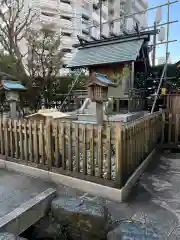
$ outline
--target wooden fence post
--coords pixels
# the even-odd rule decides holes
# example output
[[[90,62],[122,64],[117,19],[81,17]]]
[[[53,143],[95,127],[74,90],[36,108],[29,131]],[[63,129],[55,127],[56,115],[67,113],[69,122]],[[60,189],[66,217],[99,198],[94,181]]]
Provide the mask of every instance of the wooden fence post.
[[[97,139],[98,143],[98,155],[97,153],[98,157],[98,177],[102,178],[103,174],[102,176],[103,172],[102,174],[103,166],[103,149],[102,134],[102,130],[103,130],[101,125],[99,125],[98,128],[98,141]]]
[[[106,130],[107,134],[106,132],[107,136],[106,134],[106,140],[107,156],[107,161],[106,159],[107,163],[107,179],[110,180],[111,180],[111,170],[112,172],[111,163],[111,155],[112,157],[111,150],[112,152],[111,147],[111,127],[112,126],[108,125]]]
[[[60,147],[60,151],[62,159],[62,167],[65,171],[66,167],[66,151],[65,136],[65,124],[64,122],[60,122],[59,125],[59,133]]]
[[[122,152],[123,154],[122,143],[122,133],[121,126],[118,122],[116,125],[116,183],[118,188],[121,188],[122,186],[122,179],[124,179],[123,176],[123,156]]]
[[[162,115],[162,126],[161,139],[161,144],[163,144],[165,140],[165,123],[166,119],[165,112],[163,112]]]
[[[45,143],[44,128],[44,123],[41,119],[40,124],[39,139],[40,155],[41,155],[40,164],[45,165]]]
[[[4,120],[3,122],[4,128],[4,134],[5,140],[4,138],[5,144],[5,154],[7,158],[9,155],[9,146],[8,131],[8,120]]]
[[[52,123],[49,119],[46,123],[46,150],[47,156],[48,170],[51,170],[52,168],[52,162],[53,158],[52,149]]]
[[[55,167],[59,168],[60,167],[59,164],[59,160],[58,162],[59,158],[59,143],[58,130],[58,126],[57,121],[54,121],[53,124],[53,129],[52,129],[54,133],[53,136],[54,134],[54,138],[55,152]]]
[[[28,164],[29,151],[28,144],[28,132],[27,125],[27,121],[25,120],[23,124],[24,124],[24,142],[23,146],[24,150],[24,156],[26,164]]]
[[[23,136],[23,131],[22,133],[23,129],[23,125],[21,120],[18,121],[19,131],[19,138],[20,152],[20,160],[23,161],[24,159],[24,151]]]
[[[76,164],[75,162],[76,168],[76,172],[79,172],[80,168],[79,152],[79,124],[76,124],[74,125],[75,129],[75,140],[76,138],[75,147],[75,160]]]
[[[37,164],[39,164],[39,152],[38,139],[38,135],[37,126],[38,128],[37,124],[36,120],[34,121],[32,127],[33,125],[33,143],[34,155],[34,159],[35,157],[34,162]]]

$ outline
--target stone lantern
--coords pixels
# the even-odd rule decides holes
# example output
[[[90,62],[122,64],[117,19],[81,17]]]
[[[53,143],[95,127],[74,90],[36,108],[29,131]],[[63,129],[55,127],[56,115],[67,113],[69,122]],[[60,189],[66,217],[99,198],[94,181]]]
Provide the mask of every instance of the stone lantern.
[[[88,95],[92,102],[96,102],[96,112],[97,124],[102,124],[103,122],[103,102],[109,101],[108,100],[108,88],[111,87],[116,87],[116,85],[111,81],[107,78],[108,77],[99,73],[93,72],[90,75],[88,83]]]
[[[19,92],[22,91],[26,90],[26,89],[21,83],[17,81],[7,80],[3,80],[3,79],[1,76],[0,83],[0,90],[1,90],[5,91],[5,95],[8,102],[9,102],[10,108],[10,117],[12,118],[16,118],[17,116],[16,111],[17,103],[19,100]]]

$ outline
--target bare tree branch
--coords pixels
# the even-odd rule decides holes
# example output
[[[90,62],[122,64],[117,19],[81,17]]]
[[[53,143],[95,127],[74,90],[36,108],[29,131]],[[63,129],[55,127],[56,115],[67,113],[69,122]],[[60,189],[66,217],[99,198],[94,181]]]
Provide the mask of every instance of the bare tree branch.
[[[26,55],[22,54],[19,46],[21,42],[21,40],[25,39],[25,36],[28,29],[31,25],[35,16],[35,15],[30,7],[29,6],[26,12],[25,9],[25,1],[27,0],[0,0],[1,7],[0,10],[0,23],[1,21],[0,30],[0,44],[4,50],[5,50],[9,53],[8,54],[16,58],[17,60],[19,70],[20,68],[21,75],[26,76],[27,76],[26,71],[26,67],[24,66],[24,62],[23,62]]]

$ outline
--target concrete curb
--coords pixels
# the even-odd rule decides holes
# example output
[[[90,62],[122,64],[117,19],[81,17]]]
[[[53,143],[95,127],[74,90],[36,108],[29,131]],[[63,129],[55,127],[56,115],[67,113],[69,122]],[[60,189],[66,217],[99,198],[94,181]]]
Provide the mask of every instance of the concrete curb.
[[[22,233],[23,232],[42,218],[46,213],[49,207],[51,202],[55,196],[56,194],[56,190],[51,188],[49,188],[35,197],[26,202],[19,207],[15,209],[11,212],[0,218],[0,232],[9,232],[18,235]]]
[[[153,150],[143,162],[137,169],[129,179],[125,185],[122,189],[110,188],[112,187],[105,186],[91,182],[83,180],[52,172],[50,172],[36,168],[35,168],[25,165],[3,160],[0,159],[0,168],[1,166],[9,170],[10,170],[18,172],[23,173],[32,177],[41,178],[39,179],[57,184],[57,185],[60,184],[86,192],[93,195],[97,196],[114,201],[118,202],[122,202],[126,200],[128,197],[133,187],[144,171],[156,153],[156,150]]]

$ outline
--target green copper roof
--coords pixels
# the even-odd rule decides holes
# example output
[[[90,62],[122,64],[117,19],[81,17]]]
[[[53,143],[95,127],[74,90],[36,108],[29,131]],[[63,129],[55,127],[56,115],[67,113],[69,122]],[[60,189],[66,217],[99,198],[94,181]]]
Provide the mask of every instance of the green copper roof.
[[[93,46],[79,49],[72,60],[68,66],[70,68],[74,68],[83,67],[102,64],[115,63],[123,62],[134,61],[136,60],[144,40],[142,39],[137,39],[139,40],[134,40],[115,43],[108,44],[97,46]]]

